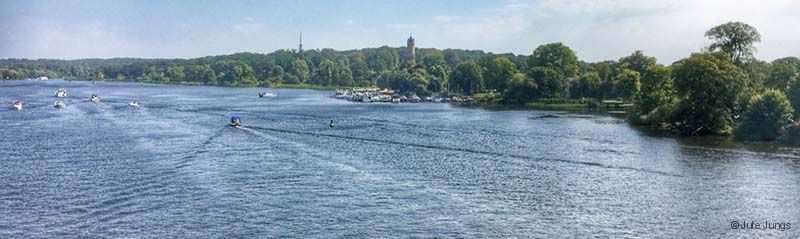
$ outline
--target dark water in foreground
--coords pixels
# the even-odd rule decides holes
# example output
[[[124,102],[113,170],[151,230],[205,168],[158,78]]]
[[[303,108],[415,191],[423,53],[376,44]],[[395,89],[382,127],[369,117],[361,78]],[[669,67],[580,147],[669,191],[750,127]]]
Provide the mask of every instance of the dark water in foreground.
[[[749,145],[708,143],[705,139],[680,140],[649,136],[614,118],[597,116],[536,119],[547,112],[468,109],[442,104],[360,104],[326,98],[330,92],[303,90],[270,90],[279,94],[277,98],[259,100],[255,89],[74,82],[0,82],[0,238],[127,237],[161,238],[254,237],[615,237],[727,238],[736,237],[800,237],[800,158],[788,149],[752,150]],[[791,230],[732,230],[733,221],[791,223]],[[55,89],[65,87],[70,93],[65,110],[53,108]],[[246,127],[238,129],[226,126],[227,114],[241,114]],[[10,108],[11,99],[23,99],[26,109],[17,112]],[[99,105],[87,101],[93,92],[103,98]],[[139,110],[126,106],[133,98],[143,103]],[[336,127],[328,128],[328,120],[335,119]]]

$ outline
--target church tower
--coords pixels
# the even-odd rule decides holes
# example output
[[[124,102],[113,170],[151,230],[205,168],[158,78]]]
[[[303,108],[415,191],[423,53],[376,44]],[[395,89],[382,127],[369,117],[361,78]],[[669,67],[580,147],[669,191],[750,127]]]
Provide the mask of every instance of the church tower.
[[[407,40],[407,54],[408,52],[407,59],[407,63],[410,65],[415,65],[416,63],[415,43],[415,40],[412,35]]]

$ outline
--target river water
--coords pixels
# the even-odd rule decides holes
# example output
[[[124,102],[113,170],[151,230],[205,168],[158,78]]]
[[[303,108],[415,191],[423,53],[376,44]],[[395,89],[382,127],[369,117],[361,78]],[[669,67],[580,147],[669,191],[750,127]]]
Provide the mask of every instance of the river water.
[[[192,238],[269,237],[544,237],[619,237],[673,238],[800,237],[800,157],[794,149],[738,143],[712,138],[679,139],[649,134],[612,117],[518,110],[494,111],[431,103],[409,104],[355,103],[328,98],[330,91],[275,89],[276,98],[257,98],[258,89],[116,83],[8,81],[0,86],[0,237],[47,238],[82,237]],[[790,229],[730,229],[733,223],[790,223]],[[69,93],[64,110],[53,108],[55,90],[64,87]],[[241,114],[245,127],[237,128],[226,126],[230,114]],[[17,112],[10,107],[12,100],[23,100],[25,109]],[[89,102],[90,94],[99,94],[101,103]],[[141,101],[140,109],[128,107],[130,100]]]

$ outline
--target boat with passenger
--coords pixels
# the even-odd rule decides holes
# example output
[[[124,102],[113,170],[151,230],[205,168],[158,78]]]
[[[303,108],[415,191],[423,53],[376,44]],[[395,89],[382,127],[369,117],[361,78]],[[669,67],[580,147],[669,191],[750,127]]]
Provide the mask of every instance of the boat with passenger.
[[[137,108],[140,106],[138,101],[132,101],[129,105],[132,107]]]
[[[57,108],[65,108],[66,106],[64,102],[62,101],[57,101],[56,103],[55,101],[54,107]]]
[[[64,98],[67,97],[67,91],[65,89],[61,88],[56,91],[56,97],[60,98]]]
[[[92,96],[90,98],[91,101],[95,103],[98,103],[100,100],[99,96],[95,95],[97,94],[92,94]]]
[[[277,96],[277,94],[276,93],[266,92],[260,92],[259,95],[260,98],[272,98]]]
[[[232,115],[231,117],[230,124],[232,127],[236,127],[237,128],[241,126],[241,120],[239,115]]]
[[[22,109],[22,105],[21,101],[17,100],[15,100],[14,102],[13,100],[12,107],[17,110],[21,110]]]

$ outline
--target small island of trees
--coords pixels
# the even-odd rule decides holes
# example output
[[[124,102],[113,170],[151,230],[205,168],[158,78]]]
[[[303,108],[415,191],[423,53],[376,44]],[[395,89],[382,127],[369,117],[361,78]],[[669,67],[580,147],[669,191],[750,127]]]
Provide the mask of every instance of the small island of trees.
[[[608,99],[617,100],[629,106],[626,118],[633,124],[650,126],[683,135],[732,135],[741,140],[782,140],[794,144],[800,143],[800,127],[793,120],[800,118],[800,58],[787,57],[768,62],[756,59],[754,44],[760,42],[761,36],[752,26],[739,22],[730,22],[712,28],[704,35],[714,42],[708,48],[668,65],[658,64],[655,58],[638,51],[619,59],[590,63],[579,60],[572,49],[561,43],[539,45],[530,55],[496,54],[473,50],[448,49],[442,50],[426,48],[416,49],[384,47],[342,51],[330,49],[300,51],[294,50],[280,50],[267,54],[247,53],[186,59],[144,59],[130,58],[63,60],[0,59],[0,75],[5,79],[33,78],[43,76],[73,80],[99,80],[250,87],[256,86],[322,88],[376,86],[419,95],[435,94],[469,96],[487,104],[518,105],[560,102],[583,102],[589,109]]]

